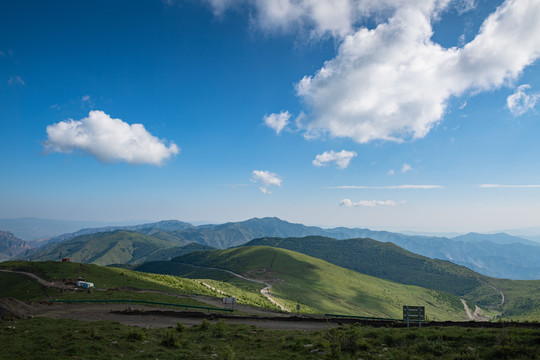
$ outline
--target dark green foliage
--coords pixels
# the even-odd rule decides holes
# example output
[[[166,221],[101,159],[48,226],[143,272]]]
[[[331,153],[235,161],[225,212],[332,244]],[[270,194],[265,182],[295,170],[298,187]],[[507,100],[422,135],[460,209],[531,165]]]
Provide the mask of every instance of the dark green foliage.
[[[179,348],[181,347],[181,343],[179,339],[177,334],[173,331],[167,331],[162,341],[161,342],[162,345],[169,348]]]
[[[146,336],[143,330],[139,328],[135,328],[137,329],[130,330],[128,333],[127,338],[128,339],[132,341],[141,341],[145,339],[146,337]]]

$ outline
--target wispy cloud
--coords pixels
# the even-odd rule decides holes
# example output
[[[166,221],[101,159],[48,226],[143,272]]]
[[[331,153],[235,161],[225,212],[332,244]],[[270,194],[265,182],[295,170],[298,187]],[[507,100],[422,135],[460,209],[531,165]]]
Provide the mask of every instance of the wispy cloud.
[[[404,174],[414,169],[412,167],[410,164],[406,163],[404,163],[401,168],[400,171],[401,174]],[[388,175],[395,175],[396,173],[394,169],[392,169],[388,171]]]
[[[273,113],[269,115],[265,115],[263,118],[265,124],[276,132],[276,134],[280,134],[281,131],[288,125],[291,114],[287,111],[283,111],[279,113]]]
[[[513,94],[507,97],[507,106],[511,113],[515,116],[519,116],[531,110],[535,107],[537,100],[540,99],[540,92],[533,93],[529,94],[528,91],[531,87],[527,84],[519,86]]]
[[[102,162],[108,162],[123,161],[133,165],[146,164],[161,166],[164,161],[179,153],[180,149],[171,141],[167,147],[164,140],[159,139],[148,132],[142,124],[129,124],[119,119],[114,119],[102,111],[90,111],[88,117],[78,120],[63,121],[47,126],[47,133],[48,137],[44,144],[46,151],[51,152],[70,153],[77,150],[93,155]]]
[[[397,206],[404,203],[406,202],[402,202],[398,203],[392,200],[361,200],[357,202],[353,202],[353,201],[347,198],[340,201],[339,205],[343,207],[364,207],[387,206]]]
[[[261,185],[259,188],[260,191],[265,194],[269,194],[271,193],[268,189],[269,186],[281,186],[282,179],[276,174],[269,171],[253,170],[252,175],[251,182],[257,183]]]
[[[444,187],[440,185],[402,185],[380,186],[372,186],[352,185],[345,185],[341,186],[326,187],[329,189],[429,189],[443,189]]]
[[[8,80],[8,84],[9,86],[20,85],[24,86],[25,84],[24,80],[19,76],[11,76]]]
[[[540,186],[539,184],[529,185],[512,185],[494,184],[480,184],[479,187],[482,188],[540,188]]]
[[[349,164],[352,158],[357,156],[357,153],[353,151],[348,151],[344,150],[337,152],[333,151],[326,151],[321,154],[317,155],[313,161],[312,160],[313,165],[320,167],[325,166],[334,161],[340,169],[345,169]]]

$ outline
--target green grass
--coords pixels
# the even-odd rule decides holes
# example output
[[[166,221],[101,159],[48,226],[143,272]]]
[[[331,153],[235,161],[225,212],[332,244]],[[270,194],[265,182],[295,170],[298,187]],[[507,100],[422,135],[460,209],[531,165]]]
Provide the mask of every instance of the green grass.
[[[146,329],[126,326],[113,322],[86,322],[74,320],[35,318],[16,321],[0,321],[0,343],[2,347],[2,359],[111,359],[319,359],[530,359],[536,359],[540,350],[540,330],[515,328],[493,329],[449,328],[399,328],[374,328],[351,325],[323,331],[268,330],[245,325],[235,325],[220,321],[213,323],[205,321],[199,326],[187,327],[182,325],[167,329]]]
[[[87,264],[52,262],[8,262],[0,263],[0,269],[7,269],[30,272],[52,281],[67,279],[75,280],[79,277],[83,277],[88,281],[93,282],[98,289],[120,289],[120,291],[95,291],[90,295],[85,292],[74,293],[70,292],[61,293],[59,290],[42,288],[37,281],[23,275],[4,273],[0,272],[0,286],[3,296],[10,296],[25,301],[32,301],[55,298],[60,299],[81,299],[85,298],[104,299],[112,299],[112,293],[119,299],[125,299],[133,296],[141,300],[173,303],[178,300],[165,295],[135,293],[128,289],[132,288],[146,290],[156,290],[175,295],[204,295],[214,297],[222,297],[225,296],[204,286],[200,282],[205,282],[219,290],[225,291],[228,296],[236,297],[239,304],[275,309],[274,305],[261,295],[259,291],[263,287],[227,274],[227,278],[232,277],[229,282],[210,280],[200,280],[180,278],[176,276],[146,273],[124,269]]]
[[[483,285],[477,278],[478,274],[467,268],[447,261],[433,259],[410,252],[390,242],[382,242],[370,239],[356,239],[338,240],[321,236],[308,236],[300,238],[288,238],[266,237],[253,240],[244,246],[264,245],[286,249],[298,252],[327,261],[335,265],[350,269],[365,274],[404,284],[420,286],[426,288],[447,292],[458,296],[462,296]]]
[[[449,294],[409,285],[404,285],[376,278],[330,264],[322,260],[284,249],[256,246],[216,251],[208,251],[188,254],[172,260],[172,262],[181,262],[227,269],[250,277],[273,282],[271,295],[292,310],[296,308],[296,304],[300,304],[301,312],[314,313],[331,313],[390,318],[402,318],[402,305],[421,305],[426,307],[426,312],[431,320],[465,320],[465,313],[459,299]]]
[[[58,290],[41,287],[38,282],[24,275],[12,274],[0,272],[0,279],[1,297],[12,297],[26,302],[39,300],[45,298],[54,297],[61,293]]]
[[[83,291],[77,292],[68,292],[60,293],[54,298],[60,300],[138,300],[183,305],[199,306],[208,307],[208,305],[191,298],[181,297],[172,297],[167,295],[155,293],[147,293],[124,291],[94,291],[90,293]]]

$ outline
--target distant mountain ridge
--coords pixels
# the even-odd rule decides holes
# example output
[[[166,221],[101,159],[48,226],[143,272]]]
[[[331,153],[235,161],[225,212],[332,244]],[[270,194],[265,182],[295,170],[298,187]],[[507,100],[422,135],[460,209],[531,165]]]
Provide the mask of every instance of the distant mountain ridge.
[[[38,246],[45,244],[56,243],[69,240],[82,235],[86,235],[104,232],[108,232],[120,230],[133,231],[139,232],[146,235],[152,235],[164,231],[169,232],[193,227],[192,224],[175,220],[164,220],[157,222],[134,225],[114,226],[109,226],[94,228],[84,228],[75,232],[63,234],[55,237],[38,242],[33,242],[34,245]]]
[[[32,247],[29,243],[23,240],[16,237],[13,233],[5,231],[0,231],[0,261],[4,261],[9,259],[25,250],[31,249]]]
[[[198,244],[189,244],[176,240],[172,241],[160,239],[152,236],[145,235],[134,231],[116,230],[114,231],[83,235],[65,241],[49,244],[41,248],[21,253],[15,258],[21,260],[57,260],[67,257],[76,262],[89,263],[100,265],[123,264],[135,264],[149,261],[166,260],[193,251],[198,251],[213,248]]]
[[[374,231],[367,229],[342,227],[327,229],[288,222],[273,217],[271,218],[253,218],[245,221],[197,226],[174,220],[131,226],[84,229],[52,239],[51,243],[64,241],[81,235],[119,229],[133,231],[172,243],[185,244],[193,242],[221,249],[239,246],[257,238],[268,237],[291,237],[324,236],[340,240],[355,238],[368,238],[384,242],[391,242],[413,253],[432,258],[451,261],[456,264],[462,265],[482,274],[499,278],[520,279],[540,279],[540,246],[533,245],[527,240],[505,234],[488,235],[471,233],[458,237],[458,240],[444,237],[411,235],[407,235],[385,231]],[[490,236],[495,240],[490,242]]]
[[[474,242],[479,242],[486,241],[498,244],[522,244],[534,246],[540,246],[540,243],[520,237],[510,235],[505,233],[485,234],[471,232],[467,234],[450,238],[455,241]]]

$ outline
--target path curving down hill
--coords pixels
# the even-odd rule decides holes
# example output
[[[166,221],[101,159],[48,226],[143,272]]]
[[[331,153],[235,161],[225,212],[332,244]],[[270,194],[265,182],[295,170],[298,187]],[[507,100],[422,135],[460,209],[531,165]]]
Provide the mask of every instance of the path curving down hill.
[[[225,272],[234,276],[240,278],[244,280],[261,284],[265,284],[265,288],[261,289],[260,293],[268,299],[272,303],[278,307],[283,311],[290,312],[286,307],[281,304],[271,297],[270,292],[271,287],[272,289],[272,284],[264,282],[265,281],[245,277],[239,274],[233,272],[229,270],[211,267],[207,267],[185,263],[181,263],[179,264],[200,268],[215,270]]]

